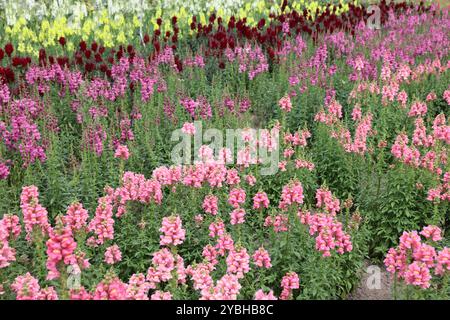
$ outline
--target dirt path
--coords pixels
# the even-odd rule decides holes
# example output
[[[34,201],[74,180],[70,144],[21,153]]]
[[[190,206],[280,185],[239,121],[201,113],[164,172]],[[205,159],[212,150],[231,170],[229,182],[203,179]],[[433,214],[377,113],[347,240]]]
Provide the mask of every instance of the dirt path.
[[[370,262],[366,262],[365,266],[362,270],[361,278],[360,282],[358,286],[348,297],[349,300],[392,300],[392,288],[393,282],[390,275],[383,266],[379,266],[371,265]]]

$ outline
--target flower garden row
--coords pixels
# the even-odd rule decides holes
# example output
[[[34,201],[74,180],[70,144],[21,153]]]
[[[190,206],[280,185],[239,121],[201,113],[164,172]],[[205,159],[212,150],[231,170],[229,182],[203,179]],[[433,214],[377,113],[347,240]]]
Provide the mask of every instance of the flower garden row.
[[[382,4],[381,30],[366,28],[367,11],[354,5],[338,15],[325,11],[312,20],[294,10],[282,11],[252,26],[242,18],[229,18],[227,23],[214,13],[206,23],[192,17],[189,36],[178,37],[182,26],[177,17],[170,18],[170,31],[157,27],[117,47],[91,35],[67,35],[58,37],[58,44],[36,48],[38,56],[21,55],[17,42],[7,43],[1,51],[0,114],[0,299],[314,299],[345,298],[356,284],[366,258],[383,263],[399,282],[395,294],[401,298],[448,298],[450,259],[448,231],[450,214],[449,114],[450,96],[448,61],[450,19],[446,8]],[[239,134],[244,144],[237,151],[207,143],[193,149],[198,161],[193,164],[171,164],[172,132],[180,128],[192,141],[208,129],[242,129]],[[280,155],[273,175],[261,175],[262,160],[255,153],[255,145]]]

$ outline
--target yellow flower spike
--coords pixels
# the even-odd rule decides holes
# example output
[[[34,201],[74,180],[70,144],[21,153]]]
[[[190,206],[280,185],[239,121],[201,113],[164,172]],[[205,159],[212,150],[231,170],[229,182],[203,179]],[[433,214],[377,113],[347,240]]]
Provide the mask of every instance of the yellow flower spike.
[[[136,28],[140,28],[142,25],[141,21],[139,19],[135,14],[133,17],[133,26]]]
[[[118,34],[116,39],[118,43],[122,44],[126,43],[126,39],[125,35],[123,31],[120,31],[119,34]]]
[[[181,7],[180,12],[179,11],[180,18],[182,17],[184,17],[182,18],[187,17],[187,13],[184,7]]]
[[[224,13],[224,10],[221,8],[219,8],[217,12],[217,16],[219,17],[223,17]]]
[[[26,47],[26,50],[27,54],[31,54],[33,51],[33,46],[30,44],[29,43]]]
[[[200,23],[203,25],[207,24],[206,23],[206,18],[204,13],[202,11],[199,16],[200,20]]]
[[[69,41],[68,43],[67,41],[66,47],[69,52],[73,52],[75,47],[73,42]]]
[[[244,18],[246,15],[245,16],[245,11],[241,8],[239,9],[238,18],[240,19]]]
[[[170,31],[171,27],[171,23],[167,18],[163,23],[163,28],[164,32],[169,31]]]
[[[17,52],[24,53],[25,53],[26,49],[25,44],[23,42],[19,42],[18,45],[17,50],[19,51]]]

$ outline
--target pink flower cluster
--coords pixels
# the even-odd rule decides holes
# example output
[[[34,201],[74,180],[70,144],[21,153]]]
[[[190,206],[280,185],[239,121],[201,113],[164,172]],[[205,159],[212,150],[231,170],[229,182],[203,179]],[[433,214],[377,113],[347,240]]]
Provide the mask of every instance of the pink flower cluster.
[[[257,250],[256,250],[252,257],[255,265],[261,268],[270,268],[272,267],[271,260],[270,256],[268,252],[264,247],[261,247]]]
[[[56,230],[50,229],[49,232],[49,238],[46,243],[47,249],[46,251],[47,255],[47,261],[46,266],[48,270],[47,279],[50,280],[59,278],[60,274],[58,269],[60,262],[64,263],[66,265],[70,265],[76,263],[74,252],[78,244],[73,240],[72,231],[70,227],[63,227],[57,226]]]
[[[175,277],[177,283],[184,283],[186,280],[186,274],[187,274],[182,257],[178,255],[174,256],[167,248],[164,248],[154,253],[152,260],[152,266],[148,268],[147,273],[146,279],[149,284],[151,289],[155,289],[157,284],[171,280]]]
[[[237,208],[238,208],[245,202],[246,198],[246,193],[244,189],[238,188],[234,188],[229,192],[228,201],[228,202],[232,207]]]
[[[121,281],[117,276],[107,275],[107,277],[97,285],[92,296],[92,300],[127,300],[127,284]]]
[[[277,300],[277,298],[274,294],[272,290],[268,291],[270,292],[266,294],[262,289],[258,289],[260,290],[256,291],[254,299],[257,300]]]
[[[236,300],[242,286],[239,283],[239,278],[235,275],[229,274],[225,274],[222,278],[218,280],[215,286],[211,286],[201,290],[201,296],[200,300]]]
[[[294,289],[299,289],[300,285],[299,284],[299,276],[294,272],[289,272],[284,276],[283,277],[281,283],[282,291],[280,295],[280,300],[288,300],[292,298],[292,294]]]
[[[121,261],[122,259],[122,254],[119,247],[116,245],[112,245],[106,249],[105,254],[104,260],[106,263],[111,265]]]
[[[38,188],[35,186],[26,186],[22,188],[21,198],[20,196],[21,203],[20,206],[22,210],[24,223],[25,223],[25,228],[27,235],[27,240],[31,240],[32,234],[34,230],[40,230],[44,234],[46,234],[49,227],[50,227],[47,215],[48,215],[47,211],[44,207],[39,204],[39,197]]]
[[[316,206],[317,208],[321,208],[325,205],[325,210],[329,213],[334,216],[338,212],[340,211],[340,203],[339,199],[332,195],[331,191],[328,190],[324,188],[320,188],[316,190]]]
[[[12,290],[16,293],[16,300],[44,300],[40,286],[37,279],[34,278],[29,272],[22,276],[18,276],[11,285]]]
[[[253,209],[257,209],[268,208],[270,202],[266,193],[264,192],[257,192],[253,198]]]
[[[125,145],[118,145],[115,151],[114,156],[114,157],[122,160],[126,160],[129,158],[130,154],[130,153],[127,146]]]
[[[88,230],[94,233],[95,237],[93,236],[88,239],[88,243],[92,245],[99,245],[103,244],[107,240],[113,240],[114,236],[114,226],[113,211],[112,200],[110,196],[106,196],[98,199],[98,204],[94,218],[90,222],[88,226]]]
[[[268,227],[273,226],[274,230],[276,233],[281,232],[287,232],[289,229],[289,223],[288,216],[285,214],[278,214],[280,215],[270,216],[270,215],[266,217],[264,224],[265,227]]]
[[[15,255],[16,254],[15,249],[11,248],[9,244],[9,238],[17,238],[21,231],[20,226],[18,223],[18,217],[11,215],[5,215],[0,221],[0,269],[4,268],[9,266],[11,262],[16,260]]]
[[[231,218],[230,223],[233,225],[237,224],[241,224],[245,222],[245,216],[246,212],[245,209],[241,208],[235,208],[230,214]]]
[[[280,109],[284,111],[285,112],[290,112],[292,108],[292,104],[289,96],[287,95],[283,97],[279,100]]]
[[[248,41],[244,46],[236,46],[233,51],[230,47],[225,50],[225,55],[230,63],[237,60],[239,67],[239,73],[243,73],[248,72],[248,76],[250,80],[254,79],[257,75],[265,72],[269,70],[269,65],[261,47],[257,46],[252,47]]]
[[[284,186],[282,190],[281,199],[279,204],[279,208],[285,210],[290,206],[293,204],[297,204],[298,205],[303,204],[304,197],[303,193],[303,189],[302,184],[298,181],[296,180]]]
[[[162,227],[158,230],[164,234],[160,236],[160,245],[173,245],[175,246],[181,244],[185,239],[185,231],[182,227],[182,222],[180,217],[177,214],[176,216],[164,217],[162,221]]]
[[[409,117],[412,117],[425,116],[425,115],[427,111],[427,107],[426,103],[418,101],[416,101],[412,103],[410,110],[408,114]]]
[[[250,263],[250,257],[245,248],[241,247],[242,248],[235,248],[229,251],[229,253],[226,259],[227,267],[227,273],[231,274],[235,274],[237,278],[243,278],[245,273],[248,273],[250,270],[249,261]]]
[[[289,144],[294,147],[299,146],[304,148],[307,144],[307,139],[311,137],[311,135],[310,131],[306,129],[307,130],[298,131],[293,134],[287,133],[284,136],[284,142],[285,144]]]
[[[215,216],[216,215],[218,214],[218,198],[215,196],[211,194],[205,197],[203,202],[202,207],[205,212]]]
[[[305,212],[299,211],[300,222],[309,226],[309,232],[311,236],[317,233],[316,240],[316,249],[322,252],[323,257],[327,257],[331,256],[331,250],[335,250],[340,254],[352,251],[353,247],[351,241],[350,235],[346,234],[343,230],[341,222],[337,221],[336,217],[328,214],[322,213],[312,214],[309,212]]]
[[[141,174],[136,174],[132,172],[125,172],[122,177],[122,186],[114,190],[111,190],[111,196],[117,206],[116,216],[121,217],[126,211],[126,204],[130,201],[137,201],[143,203],[148,203],[153,202],[157,204],[161,204],[163,196],[160,182],[155,179],[147,179]]]
[[[196,129],[194,123],[185,122],[182,127],[182,132],[189,135],[194,135],[196,133]]]
[[[7,162],[1,162],[0,160],[0,180],[6,180],[8,177],[10,173],[9,166],[8,167]]]
[[[450,250],[446,247],[437,253],[435,248],[432,244],[442,239],[441,230],[436,226],[427,226],[419,233],[416,231],[408,232],[404,232],[400,238],[400,242],[398,248],[390,248],[384,261],[388,272],[395,274],[399,278],[404,280],[406,284],[417,286],[425,289],[430,287],[432,278],[432,270],[434,267],[434,274],[441,276],[450,271]],[[427,241],[422,242],[421,234]]]
[[[74,232],[79,231],[87,227],[87,221],[89,217],[88,210],[84,209],[82,204],[77,202],[75,202],[68,207],[66,215],[63,218],[65,224],[69,226],[72,230]]]

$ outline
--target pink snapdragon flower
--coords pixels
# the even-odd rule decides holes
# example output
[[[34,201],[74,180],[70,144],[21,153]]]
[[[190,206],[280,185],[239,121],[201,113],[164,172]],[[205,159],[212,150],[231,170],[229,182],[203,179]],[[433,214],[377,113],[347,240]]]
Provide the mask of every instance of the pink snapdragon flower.
[[[122,254],[119,247],[115,244],[107,248],[105,252],[104,260],[106,263],[111,265],[121,261],[122,259]]]
[[[281,283],[282,291],[280,295],[280,300],[288,300],[292,298],[292,293],[294,289],[299,289],[299,279],[298,275],[294,272],[289,272],[284,276],[283,277]]]
[[[130,154],[130,153],[127,146],[125,145],[119,145],[116,149],[114,155],[114,157],[122,160],[126,160],[129,158]]]
[[[18,276],[14,281],[11,286],[12,290],[16,293],[16,300],[39,300],[40,287],[37,279],[32,276],[28,271],[24,276]]]
[[[46,243],[47,249],[46,251],[47,255],[47,262],[46,264],[48,271],[47,279],[50,280],[59,278],[60,272],[58,268],[61,262],[66,265],[71,265],[77,262],[76,261],[74,254],[77,244],[73,239],[72,230],[71,228],[67,226],[62,227],[58,225],[55,230],[49,230],[49,238]]]
[[[216,215],[218,214],[218,198],[215,196],[211,194],[209,195],[207,195],[204,199],[202,207],[205,212],[215,216]]]
[[[160,236],[160,245],[178,245],[183,243],[185,239],[185,231],[182,227],[182,222],[180,216],[176,215],[177,216],[164,217],[162,223],[162,227],[158,230],[164,234]]]
[[[245,216],[246,212],[245,209],[241,208],[235,208],[230,214],[231,218],[230,222],[232,225],[241,224],[245,222]]]
[[[253,209],[255,209],[268,208],[269,206],[270,201],[269,200],[266,193],[264,192],[257,192],[253,198]]]
[[[194,124],[195,123],[185,122],[182,127],[182,132],[189,135],[195,135],[196,132],[196,128]]]
[[[292,108],[292,104],[289,95],[287,95],[283,97],[279,100],[279,103],[280,109],[284,111],[285,112],[290,112]]]
[[[72,230],[74,232],[81,230],[87,227],[87,221],[89,217],[88,210],[84,209],[82,204],[77,202],[75,202],[68,207],[66,215],[63,218],[64,223],[69,226]]]
[[[435,242],[442,240],[442,232],[440,228],[436,226],[430,225],[427,226],[426,225],[420,233],[423,236],[428,239],[430,239]]]
[[[266,295],[262,289],[258,289],[260,290],[256,291],[254,298],[254,300],[277,300],[277,297],[274,295],[273,290],[270,290]]]
[[[238,208],[245,202],[246,198],[246,194],[244,189],[239,188],[235,188],[231,190],[228,197],[228,203],[235,208]]]
[[[272,267],[271,260],[270,256],[268,252],[264,247],[261,247],[257,250],[256,250],[252,257],[255,264],[257,266],[261,268],[270,268]]]

